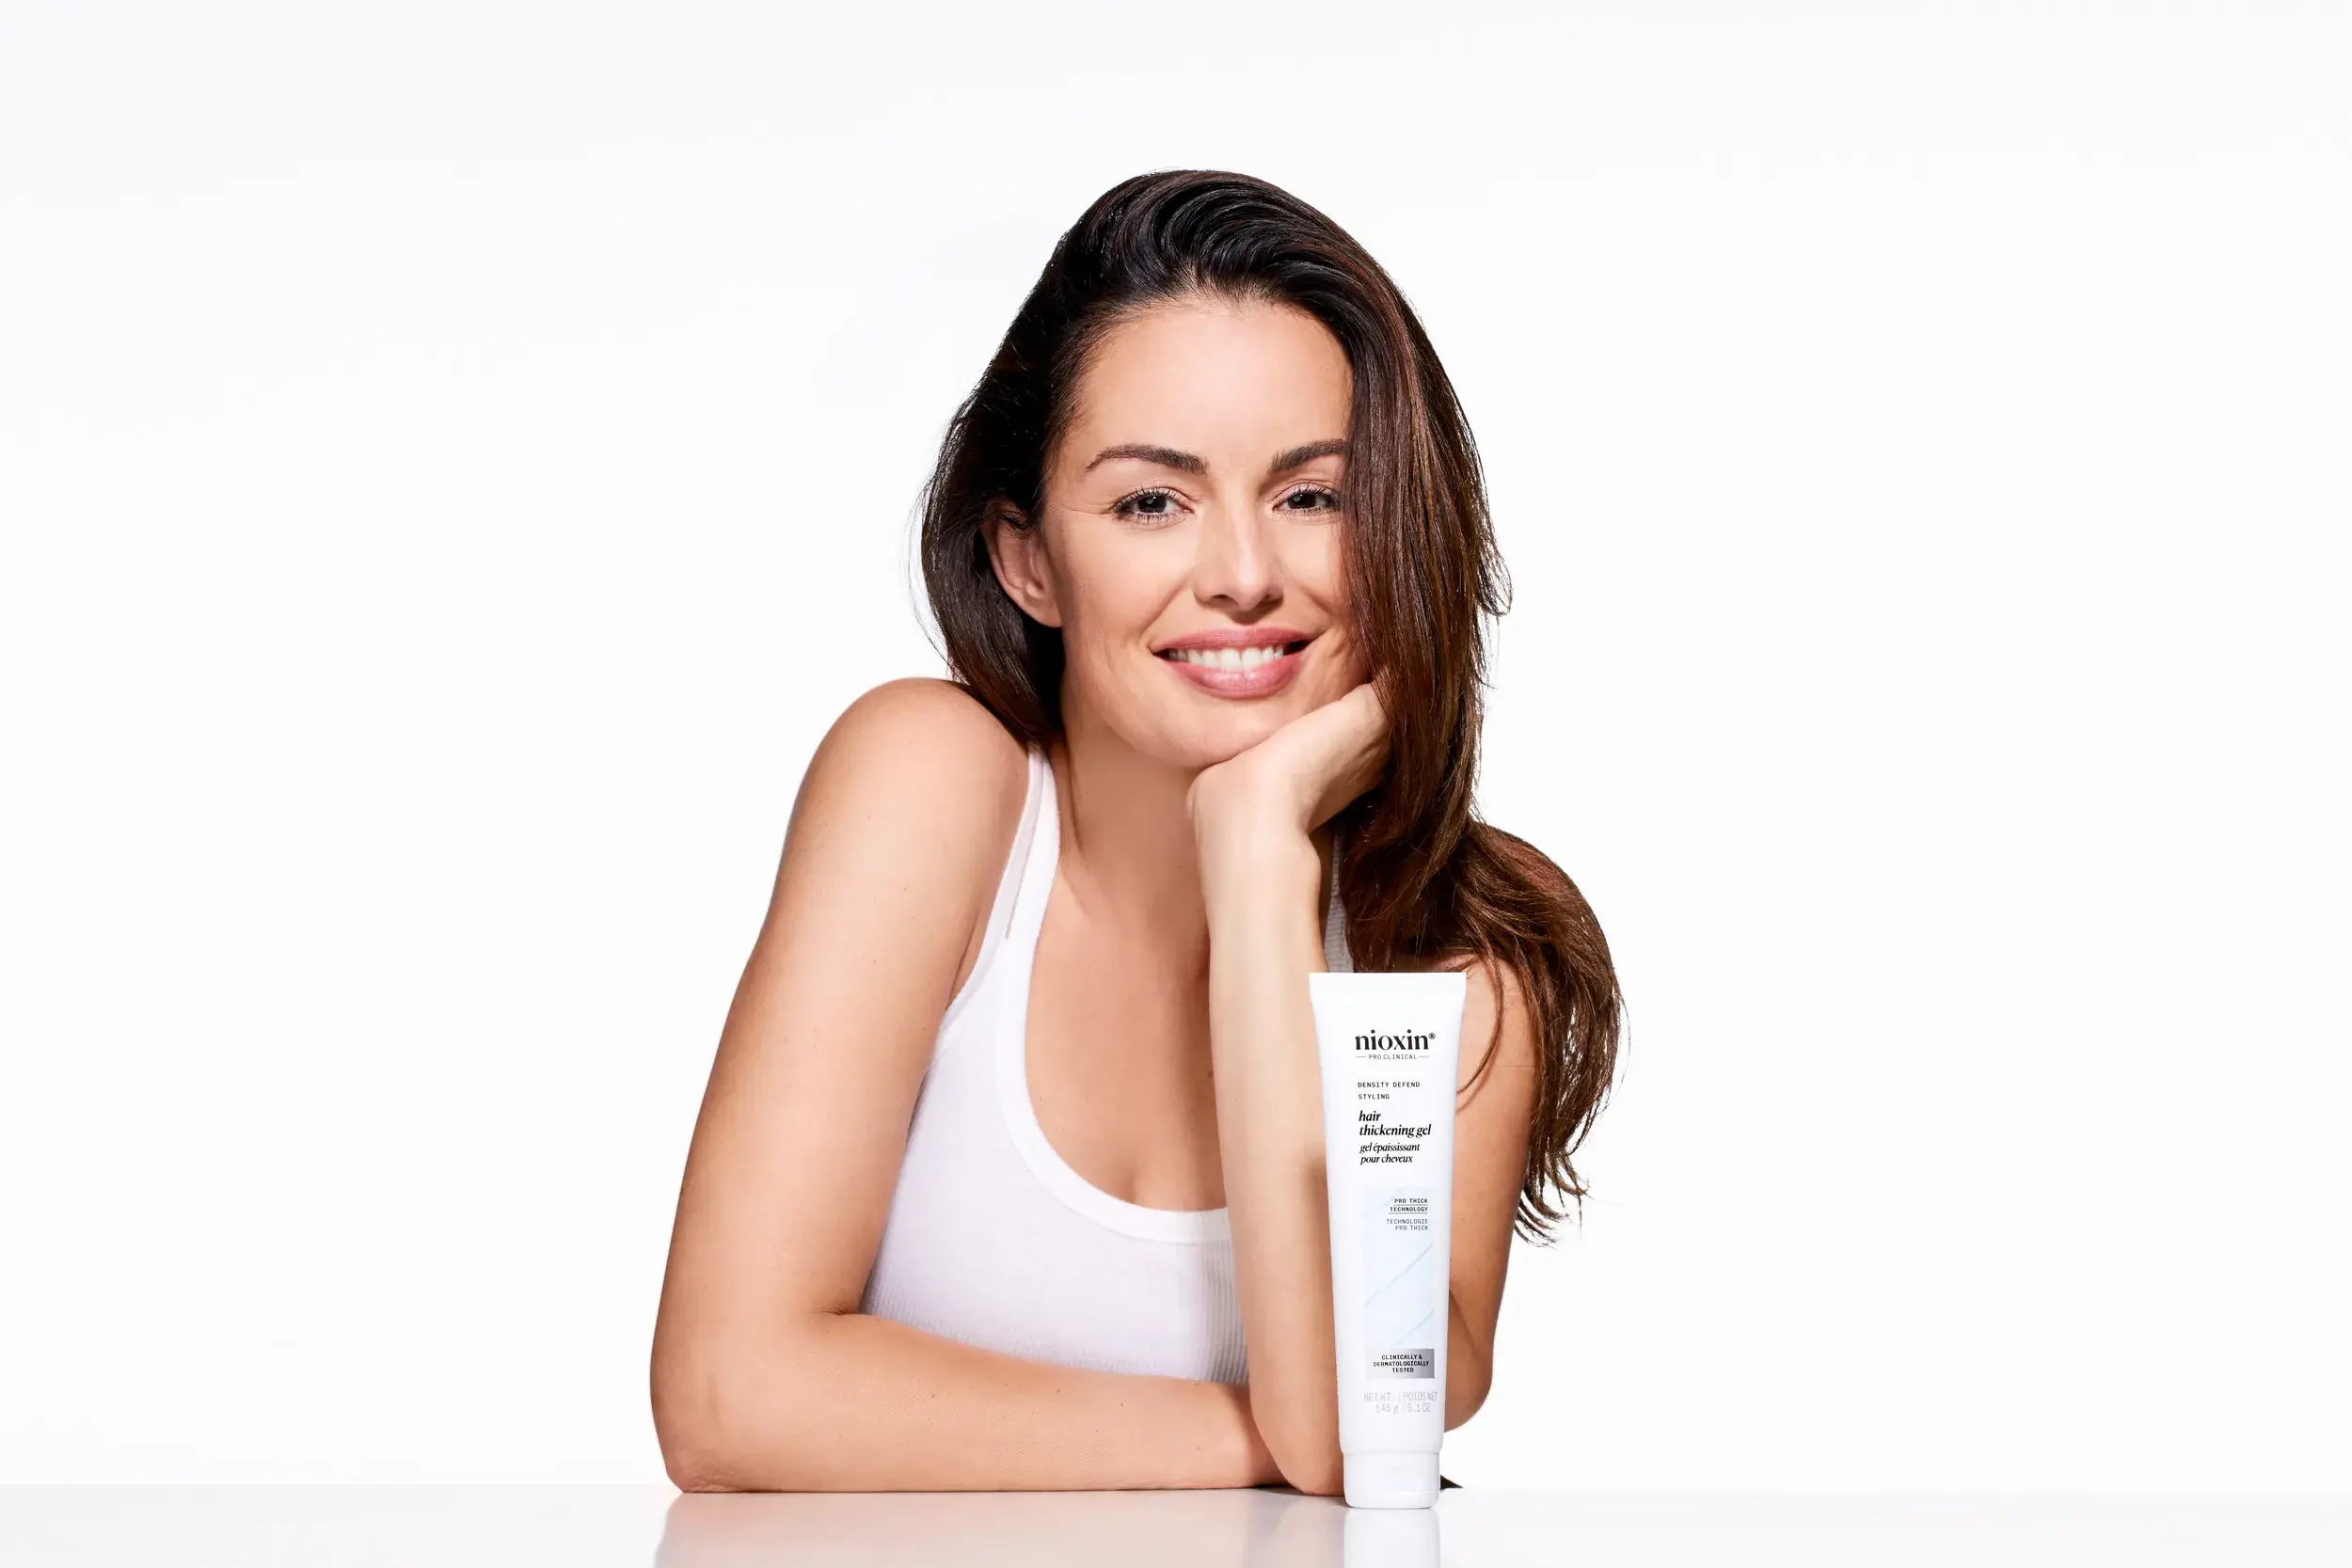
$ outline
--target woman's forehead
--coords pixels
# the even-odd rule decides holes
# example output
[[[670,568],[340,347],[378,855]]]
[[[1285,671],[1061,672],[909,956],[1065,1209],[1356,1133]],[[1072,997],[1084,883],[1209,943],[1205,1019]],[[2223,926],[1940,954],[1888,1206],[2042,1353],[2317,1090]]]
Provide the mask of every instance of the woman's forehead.
[[[1263,461],[1263,454],[1344,433],[1353,379],[1343,351],[1327,327],[1305,311],[1282,303],[1188,296],[1141,309],[1111,329],[1091,354],[1075,388],[1066,453],[1084,466],[1104,447],[1146,443],[1199,453],[1213,461]]]

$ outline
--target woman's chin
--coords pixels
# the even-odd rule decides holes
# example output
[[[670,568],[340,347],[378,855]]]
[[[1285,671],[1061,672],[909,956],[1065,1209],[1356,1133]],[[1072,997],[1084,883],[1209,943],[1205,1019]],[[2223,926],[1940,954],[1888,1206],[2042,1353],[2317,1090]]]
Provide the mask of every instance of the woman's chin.
[[[1237,712],[1197,727],[1192,744],[1193,766],[1203,768],[1232,759],[1274,734],[1293,716],[1287,712],[1277,714],[1261,707],[1245,712]]]
[[[1254,701],[1188,702],[1178,705],[1133,704],[1114,715],[1105,713],[1110,730],[1125,737],[1136,752],[1163,765],[1197,771],[1229,761],[1268,738],[1287,724],[1330,698],[1311,694],[1295,684],[1277,697]]]

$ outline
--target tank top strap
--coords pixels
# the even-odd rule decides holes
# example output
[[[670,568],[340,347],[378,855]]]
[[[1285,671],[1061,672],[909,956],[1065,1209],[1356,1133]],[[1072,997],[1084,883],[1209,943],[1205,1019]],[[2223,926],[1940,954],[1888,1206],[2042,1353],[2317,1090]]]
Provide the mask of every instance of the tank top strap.
[[[969,976],[943,1014],[940,1033],[945,1040],[1002,962],[1003,950],[1019,940],[1018,925],[1022,916],[1025,875],[1041,810],[1049,810],[1050,775],[1040,749],[1029,748],[1025,802],[992,903],[988,926]]]
[[[1005,939],[1016,952],[1030,956],[1035,950],[1057,863],[1060,832],[1056,784],[1046,751],[1034,745],[1029,750],[1030,783],[1022,832],[1018,836],[1013,856],[1019,867]]]

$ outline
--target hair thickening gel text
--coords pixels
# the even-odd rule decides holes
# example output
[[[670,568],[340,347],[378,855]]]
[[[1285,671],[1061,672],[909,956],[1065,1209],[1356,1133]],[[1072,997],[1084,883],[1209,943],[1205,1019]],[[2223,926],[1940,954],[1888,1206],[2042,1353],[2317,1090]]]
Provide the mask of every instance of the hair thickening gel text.
[[[1444,1433],[1456,1070],[1467,981],[1462,973],[1320,973],[1308,975],[1320,1056],[1344,1497],[1351,1507],[1432,1507],[1439,1491],[1438,1454]]]

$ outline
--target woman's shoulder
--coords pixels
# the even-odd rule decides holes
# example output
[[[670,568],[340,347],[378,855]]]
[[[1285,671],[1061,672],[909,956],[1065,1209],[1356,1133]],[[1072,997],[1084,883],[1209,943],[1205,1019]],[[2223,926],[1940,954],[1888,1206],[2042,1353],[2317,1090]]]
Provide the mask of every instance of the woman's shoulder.
[[[949,681],[911,676],[885,682],[856,697],[832,724],[810,760],[792,811],[792,835],[861,844],[870,870],[914,874],[958,905],[993,892],[998,864],[1008,851],[1024,806],[1028,780],[1027,747],[969,692]]]
[[[905,676],[877,685],[852,701],[829,729],[811,763],[812,771],[822,766],[868,777],[900,778],[919,788],[927,784],[946,793],[994,792],[1025,785],[1027,747],[966,689],[945,679]]]

